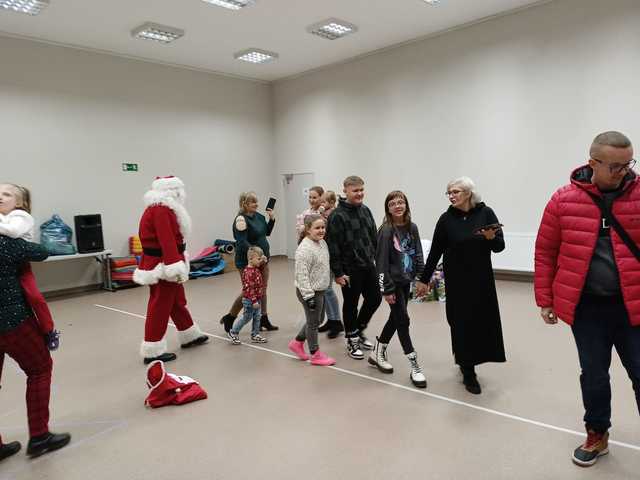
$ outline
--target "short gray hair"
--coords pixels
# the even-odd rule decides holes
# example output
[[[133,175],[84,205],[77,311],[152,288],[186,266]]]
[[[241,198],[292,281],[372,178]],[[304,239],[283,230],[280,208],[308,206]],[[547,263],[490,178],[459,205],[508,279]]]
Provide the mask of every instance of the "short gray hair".
[[[458,187],[463,190],[471,193],[470,201],[471,207],[475,207],[481,200],[481,197],[477,190],[476,186],[472,179],[466,176],[462,176],[451,181],[447,184],[447,192],[453,187]]]
[[[592,158],[599,155],[601,147],[606,146],[610,146],[616,148],[628,148],[632,146],[630,139],[625,135],[617,131],[607,131],[596,136],[590,148],[590,155]]]

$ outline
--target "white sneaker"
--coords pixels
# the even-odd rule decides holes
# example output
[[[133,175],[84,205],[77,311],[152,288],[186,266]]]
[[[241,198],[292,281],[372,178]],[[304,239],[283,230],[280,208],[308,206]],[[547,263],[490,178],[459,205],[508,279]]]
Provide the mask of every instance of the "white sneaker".
[[[358,337],[346,338],[346,344],[347,352],[349,356],[355,359],[361,360],[365,357],[359,345],[359,341]]]

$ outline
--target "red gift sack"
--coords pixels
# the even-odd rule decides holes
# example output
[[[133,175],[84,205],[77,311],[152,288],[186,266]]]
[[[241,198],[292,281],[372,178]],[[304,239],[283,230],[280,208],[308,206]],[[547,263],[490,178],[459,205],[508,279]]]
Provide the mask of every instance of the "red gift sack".
[[[147,385],[150,391],[145,401],[145,405],[152,408],[156,408],[168,405],[180,405],[207,398],[207,393],[195,380],[189,377],[176,375],[166,372],[164,362],[157,360],[149,364],[147,371]]]

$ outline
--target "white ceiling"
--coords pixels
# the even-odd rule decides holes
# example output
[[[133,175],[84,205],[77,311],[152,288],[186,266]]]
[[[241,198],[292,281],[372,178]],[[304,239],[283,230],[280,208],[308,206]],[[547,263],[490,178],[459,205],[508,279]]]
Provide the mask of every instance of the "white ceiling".
[[[532,0],[443,0],[436,6],[431,6],[420,0],[257,0],[255,5],[235,11],[213,6],[200,0],[51,0],[51,4],[39,15],[33,17],[0,9],[0,33],[109,52],[120,55],[266,81],[273,81],[325,66],[501,13],[541,2]],[[147,21],[177,27],[187,31],[184,37],[168,45],[131,38],[130,30]],[[331,42],[306,32],[307,26],[330,17],[335,17],[356,24],[359,32]],[[233,53],[251,47],[278,52],[280,56],[277,61],[261,65],[248,64],[234,59]]]

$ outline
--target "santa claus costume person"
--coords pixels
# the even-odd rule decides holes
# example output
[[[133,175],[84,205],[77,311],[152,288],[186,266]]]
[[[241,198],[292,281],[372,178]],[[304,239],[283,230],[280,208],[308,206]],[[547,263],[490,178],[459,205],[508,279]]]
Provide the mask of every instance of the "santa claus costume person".
[[[139,236],[143,249],[143,253],[139,266],[134,272],[133,279],[137,284],[150,286],[150,294],[145,325],[145,333],[140,352],[146,365],[154,360],[169,361],[176,359],[176,355],[167,351],[166,333],[170,317],[176,326],[182,348],[188,348],[206,343],[208,338],[193,320],[188,309],[183,283],[187,281],[189,276],[189,266],[185,251],[186,246],[185,241],[190,232],[191,220],[185,208],[184,203],[186,197],[183,183],[178,177],[157,177],[144,197],[146,208],[140,221]]]

